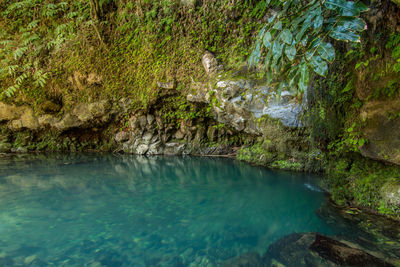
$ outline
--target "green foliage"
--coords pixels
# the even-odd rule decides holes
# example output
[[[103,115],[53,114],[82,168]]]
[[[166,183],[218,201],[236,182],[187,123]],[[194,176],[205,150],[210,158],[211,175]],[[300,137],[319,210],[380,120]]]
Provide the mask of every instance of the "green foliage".
[[[160,110],[164,121],[170,124],[175,124],[176,128],[180,128],[180,122],[183,120],[192,120],[199,119],[206,120],[212,118],[211,114],[207,111],[206,107],[202,107],[198,105],[194,105],[186,100],[184,96],[180,95],[177,96],[165,98],[162,100],[162,104],[160,104]]]
[[[10,97],[20,90],[25,90],[25,93],[32,93],[38,96],[50,77],[50,74],[45,65],[46,57],[49,53],[56,52],[60,49],[63,43],[75,33],[77,28],[84,18],[77,12],[85,6],[81,1],[73,1],[70,3],[63,1],[33,0],[20,0],[16,1],[8,1],[0,6],[0,16],[3,20],[0,23],[0,82],[2,85],[0,92],[0,97]]]
[[[273,162],[272,162],[270,166],[273,168],[281,169],[286,170],[297,171],[301,171],[305,168],[304,167],[301,163],[292,161],[290,160],[278,160]]]
[[[387,41],[386,48],[389,49],[393,49],[392,52],[392,56],[395,63],[393,66],[393,71],[397,73],[399,73],[400,71],[400,34],[398,33],[392,33],[390,37],[388,43]]]
[[[339,136],[341,138],[332,142],[328,145],[328,149],[334,151],[335,153],[352,152],[359,152],[359,149],[368,142],[368,140],[362,137],[360,131],[359,133],[360,127],[361,126],[354,122],[350,127],[346,128],[344,134]]]
[[[252,53],[249,59],[249,65],[257,65],[261,62],[266,71],[266,75],[269,82],[277,82],[279,92],[284,88],[291,90],[295,89],[300,93],[304,93],[307,88],[313,72],[321,76],[327,76],[328,66],[335,58],[335,50],[331,43],[331,39],[349,42],[360,42],[359,33],[366,28],[365,22],[359,18],[361,12],[367,11],[367,7],[359,1],[331,0],[316,0],[310,1],[292,0],[274,1],[270,5],[278,10],[271,14],[267,24],[259,33]]]
[[[332,194],[332,198],[339,204],[350,204],[361,206],[369,209],[378,211],[382,214],[389,215],[398,216],[399,208],[392,203],[387,203],[382,196],[382,191],[385,187],[392,188],[390,184],[395,184],[400,182],[400,173],[398,168],[394,166],[388,166],[379,162],[359,157],[355,157],[352,161],[348,158],[338,158],[335,156],[328,161],[327,174],[327,182]]]

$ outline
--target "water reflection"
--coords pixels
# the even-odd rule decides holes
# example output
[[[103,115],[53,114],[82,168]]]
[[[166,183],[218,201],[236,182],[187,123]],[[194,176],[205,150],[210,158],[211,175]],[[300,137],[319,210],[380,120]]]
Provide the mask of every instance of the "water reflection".
[[[214,266],[228,259],[249,251],[263,253],[272,242],[285,235],[294,232],[317,231],[332,235],[336,231],[324,223],[315,213],[325,197],[322,192],[309,190],[304,184],[314,185],[313,178],[307,175],[274,172],[225,159],[166,157],[151,157],[100,155],[31,155],[27,156],[1,158],[0,164],[0,260],[11,260],[15,264],[49,264],[71,266],[95,265],[102,266]]]

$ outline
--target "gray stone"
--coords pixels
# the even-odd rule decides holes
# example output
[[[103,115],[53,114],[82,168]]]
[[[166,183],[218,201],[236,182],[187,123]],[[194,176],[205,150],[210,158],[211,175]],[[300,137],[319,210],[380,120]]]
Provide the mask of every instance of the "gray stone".
[[[153,115],[149,114],[145,117],[147,118],[147,123],[151,125],[151,123],[152,125],[155,119],[155,117]]]
[[[176,142],[170,142],[165,144],[164,154],[169,155],[180,155],[184,152],[185,148],[186,145],[182,143]]]
[[[147,116],[143,115],[141,116],[139,116],[138,119],[138,124],[139,122],[138,126],[142,129],[144,129],[147,123]]]
[[[181,130],[178,130],[175,134],[175,138],[179,140],[184,139],[185,135],[184,134]]]
[[[216,81],[215,89],[209,89],[206,93],[203,88],[207,89],[206,85],[201,86],[197,85],[195,90],[187,96],[188,101],[212,103],[212,112],[216,120],[221,123],[238,131],[253,134],[260,135],[261,131],[258,126],[258,119],[265,115],[271,118],[279,120],[284,127],[303,127],[300,118],[303,113],[303,105],[297,101],[296,96],[287,91],[282,92],[279,98],[267,85],[256,85],[250,80],[241,79],[237,80],[226,80],[222,79]]]
[[[218,64],[217,60],[213,54],[207,51],[203,56],[202,59],[202,63],[205,70],[208,76],[211,77],[215,76],[219,71],[221,71],[223,67],[222,66]]]
[[[165,89],[170,89],[170,90],[175,88],[175,84],[172,80],[172,82],[157,82],[157,86],[160,88]]]
[[[125,131],[121,131],[117,133],[115,137],[115,141],[119,143],[129,140],[130,136],[129,132]]]
[[[163,149],[161,145],[161,142],[159,141],[155,143],[152,143],[149,147],[147,154],[150,155],[158,155],[163,154]]]
[[[145,155],[149,149],[149,146],[146,144],[140,144],[142,145],[138,145],[136,149],[136,153],[140,155]]]
[[[144,143],[145,142],[147,144],[149,144],[153,136],[153,133],[151,132],[147,132],[143,135],[142,139]]]

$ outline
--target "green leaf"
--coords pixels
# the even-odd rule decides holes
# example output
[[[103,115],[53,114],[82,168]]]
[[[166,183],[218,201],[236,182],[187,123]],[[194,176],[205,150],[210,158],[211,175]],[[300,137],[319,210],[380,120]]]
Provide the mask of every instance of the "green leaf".
[[[274,41],[272,51],[273,49],[272,53],[273,51],[273,56],[274,60],[276,60],[281,57],[283,49],[283,44],[279,42],[278,38],[277,40]]]
[[[310,60],[309,62],[311,67],[313,70],[315,72],[321,76],[325,76],[327,74],[328,66],[326,62],[319,56],[313,56]]]
[[[282,21],[278,21],[278,22],[274,24],[273,29],[280,30],[282,29]]]
[[[317,49],[318,54],[322,57],[321,58],[329,62],[331,62],[334,60],[335,56],[335,50],[331,44],[326,42],[321,42]]]
[[[337,24],[337,26],[339,26],[355,31],[362,31],[366,29],[366,25],[365,21],[360,18],[352,18],[346,17],[348,18],[341,18]]]
[[[337,40],[355,42],[360,42],[360,35],[342,26],[338,26],[330,30],[329,36]]]
[[[290,45],[292,46],[286,46],[285,49],[285,53],[289,60],[292,61],[293,61],[295,57],[297,52],[296,49],[295,45]]]
[[[304,63],[302,63],[299,68],[300,75],[299,84],[298,82],[298,87],[301,92],[305,92],[307,89],[308,84],[309,80],[309,71],[307,65]]]
[[[261,39],[263,36],[267,27],[266,24],[260,31],[257,37],[259,39]]]
[[[290,30],[289,29],[285,29],[281,32],[280,36],[281,40],[285,43],[290,45],[292,43],[293,37],[293,36]]]
[[[337,12],[342,16],[351,17],[358,17],[362,11],[363,12],[368,11],[368,7],[366,6],[362,3],[358,1],[357,2],[342,0],[327,0],[324,5],[328,9],[333,10]]]
[[[265,34],[263,38],[263,43],[265,47],[269,49],[271,46],[271,41],[272,37],[270,32],[269,32],[265,33]]]
[[[323,24],[323,19],[324,21],[322,14],[318,14],[314,20],[313,25],[313,26],[315,29],[319,29],[321,28]]]

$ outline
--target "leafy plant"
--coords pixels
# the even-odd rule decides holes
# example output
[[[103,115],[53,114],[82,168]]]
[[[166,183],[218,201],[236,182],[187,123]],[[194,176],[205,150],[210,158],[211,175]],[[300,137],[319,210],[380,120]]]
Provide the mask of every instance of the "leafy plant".
[[[359,16],[368,9],[365,5],[358,1],[334,0],[314,0],[310,1],[298,0],[272,1],[265,1],[278,11],[271,13],[268,22],[259,33],[248,64],[252,66],[262,65],[265,69],[268,82],[277,82],[279,92],[284,88],[296,90],[301,93],[305,92],[308,86],[311,74],[315,73],[321,76],[326,76],[328,69],[328,64],[335,60],[335,51],[331,39],[348,42],[360,42],[360,33],[366,28],[366,24]]]
[[[400,71],[400,34],[398,33],[393,33],[390,37],[388,43],[386,44],[386,48],[389,49],[393,49],[392,52],[392,56],[395,61],[395,63],[393,66],[393,71],[396,71],[394,72],[399,73]]]
[[[70,36],[74,34],[76,28],[82,20],[82,16],[77,11],[80,7],[80,0],[71,5],[64,1],[30,0],[19,0],[0,5],[0,15],[2,19],[0,23],[0,81],[2,84],[0,91],[0,97],[12,97],[19,89],[26,88],[32,88],[39,89],[44,87],[49,77],[49,72],[45,69],[44,62],[45,56],[51,52],[59,50],[61,46]]]
[[[336,153],[341,152],[346,152],[350,151],[355,152],[359,152],[359,149],[367,143],[368,141],[367,139],[362,137],[360,132],[359,131],[360,126],[356,123],[353,123],[352,125],[345,130],[345,132],[341,138],[341,139],[337,140],[333,142],[328,145],[328,149],[333,150],[335,150]]]

